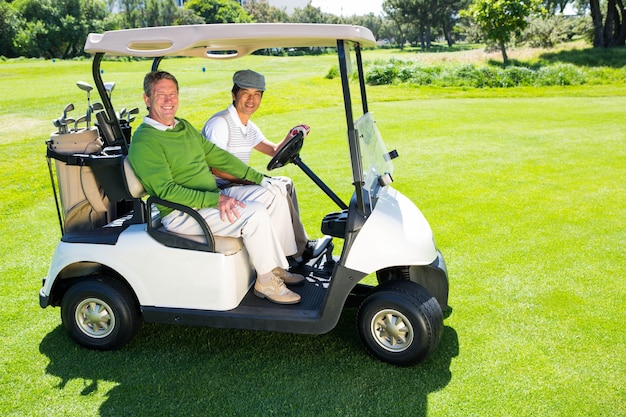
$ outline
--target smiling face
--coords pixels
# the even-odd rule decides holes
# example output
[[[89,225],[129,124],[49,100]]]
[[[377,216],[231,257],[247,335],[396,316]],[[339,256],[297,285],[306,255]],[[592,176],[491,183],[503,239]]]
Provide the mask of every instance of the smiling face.
[[[175,121],[174,117],[178,107],[178,89],[176,84],[174,81],[167,79],[162,79],[153,84],[152,90],[149,96],[144,93],[144,100],[146,105],[149,109],[149,117],[167,126],[173,126]]]
[[[255,89],[242,89],[237,90],[237,94],[233,93],[233,103],[242,122],[242,123],[246,124],[249,119],[255,111],[259,108],[262,97],[262,91]]]

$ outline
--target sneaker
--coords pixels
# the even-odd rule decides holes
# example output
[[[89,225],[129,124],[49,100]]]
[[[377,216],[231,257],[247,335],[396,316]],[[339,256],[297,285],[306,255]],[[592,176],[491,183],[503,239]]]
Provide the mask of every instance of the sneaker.
[[[275,303],[280,304],[295,304],[300,302],[301,296],[288,289],[282,279],[275,275],[274,275],[269,283],[264,285],[257,280],[254,287],[254,293],[257,297],[266,298]]]
[[[302,275],[290,272],[278,267],[271,271],[277,276],[283,280],[285,284],[290,285],[298,285],[304,283],[305,278]]]

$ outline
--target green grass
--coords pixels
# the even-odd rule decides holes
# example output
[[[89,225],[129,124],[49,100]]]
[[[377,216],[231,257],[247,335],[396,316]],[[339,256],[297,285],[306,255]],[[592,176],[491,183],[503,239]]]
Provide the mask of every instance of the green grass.
[[[314,336],[145,324],[134,342],[116,353],[84,350],[69,340],[61,326],[58,308],[39,309],[37,294],[60,235],[44,154],[44,143],[64,105],[72,101],[79,110],[86,104],[85,95],[73,84],[78,80],[90,81],[90,61],[21,61],[0,62],[0,212],[0,303],[0,416],[101,416],[310,415],[333,416],[391,415],[434,416],[625,416],[626,332],[624,325],[626,270],[626,188],[626,134],[624,130],[625,84],[568,87],[489,89],[380,86],[369,88],[370,105],[389,148],[398,150],[394,186],[418,204],[428,219],[449,267],[451,310],[439,350],[423,364],[405,370],[371,359],[360,345],[354,326],[354,310],[346,310],[336,329],[326,335]],[[179,77],[182,89],[180,114],[200,127],[206,118],[230,102],[230,78],[234,69],[253,68],[266,74],[269,88],[255,120],[270,138],[281,139],[290,127],[303,121],[313,126],[301,158],[345,200],[351,195],[350,177],[338,81],[323,78],[335,62],[332,56],[288,58],[253,57],[214,64],[198,60],[170,60],[162,65]],[[148,62],[106,62],[105,81],[117,81],[113,104],[143,109],[140,84]],[[311,236],[319,236],[320,218],[337,207],[294,166],[279,171],[297,181],[304,222]],[[268,159],[255,155],[252,164],[262,169]],[[366,53],[366,59],[377,59],[383,52]]]

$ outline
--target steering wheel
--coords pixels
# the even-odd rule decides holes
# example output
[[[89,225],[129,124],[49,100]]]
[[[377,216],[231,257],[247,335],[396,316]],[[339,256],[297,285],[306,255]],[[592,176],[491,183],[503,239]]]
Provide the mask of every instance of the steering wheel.
[[[298,132],[298,134],[293,137],[286,143],[281,147],[270,161],[267,166],[267,170],[270,171],[274,169],[279,168],[291,162],[298,156],[301,149],[303,145],[304,140],[304,136],[302,132]]]

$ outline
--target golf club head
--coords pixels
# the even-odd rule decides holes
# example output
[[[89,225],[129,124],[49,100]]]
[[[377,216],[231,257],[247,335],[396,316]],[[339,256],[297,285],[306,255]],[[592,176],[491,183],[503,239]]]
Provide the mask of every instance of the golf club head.
[[[135,107],[133,108],[127,112],[127,119],[128,123],[130,123],[136,118],[132,116],[135,115],[139,113],[139,111],[138,107]]]
[[[66,134],[68,133],[67,124],[68,120],[71,120],[72,122],[75,120],[71,119],[70,119],[63,118],[59,119],[59,133],[62,134]]]
[[[53,124],[57,129],[57,134],[61,134],[62,132],[61,119],[59,118],[54,120],[53,119]]]
[[[110,98],[115,86],[115,82],[106,82],[105,84],[104,82],[105,89],[109,97]]]
[[[87,115],[84,115],[75,120],[74,124],[74,128],[73,130],[74,132],[78,131],[78,124],[81,123],[86,122],[87,118]]]
[[[93,88],[89,83],[83,81],[79,81],[75,84],[82,90],[85,91],[89,94],[90,90],[91,92]]]
[[[68,103],[63,110],[63,118],[64,120],[67,116],[67,113],[70,111],[74,110],[74,106],[73,103]]]
[[[104,109],[103,103],[97,102],[93,104],[92,109],[93,111],[102,110]]]

